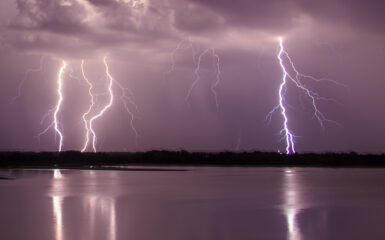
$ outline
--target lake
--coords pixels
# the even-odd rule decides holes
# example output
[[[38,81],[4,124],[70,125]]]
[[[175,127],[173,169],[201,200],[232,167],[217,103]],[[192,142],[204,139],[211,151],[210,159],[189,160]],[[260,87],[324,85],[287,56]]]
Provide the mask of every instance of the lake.
[[[188,170],[186,171],[145,171],[121,171],[91,170],[0,170],[0,239],[9,240],[100,240],[132,239],[137,240],[194,240],[199,239],[210,240],[287,239],[291,240],[344,239],[385,239],[385,169],[341,169],[319,168],[265,168],[175,167],[170,170]]]

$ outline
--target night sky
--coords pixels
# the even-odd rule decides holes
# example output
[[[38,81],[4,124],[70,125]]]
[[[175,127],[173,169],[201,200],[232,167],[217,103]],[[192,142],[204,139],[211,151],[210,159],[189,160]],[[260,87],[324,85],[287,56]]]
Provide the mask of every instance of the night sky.
[[[202,151],[241,150],[284,151],[285,145],[281,138],[282,116],[276,111],[269,125],[264,118],[278,103],[278,89],[281,83],[282,73],[277,56],[279,49],[278,37],[282,35],[286,50],[300,73],[339,82],[301,80],[307,87],[327,100],[320,99],[317,103],[325,117],[338,123],[325,122],[324,130],[315,118],[309,99],[291,83],[286,89],[288,124],[296,138],[297,152],[353,151],[365,153],[379,153],[385,150],[385,28],[384,4],[380,1],[340,0],[309,1],[304,0],[100,0],[0,0],[0,150],[43,151],[57,151],[58,138],[52,128],[39,138],[35,137],[52,123],[52,111],[57,101],[57,76],[63,59],[69,64],[64,75],[63,88],[64,100],[59,116],[61,129],[64,135],[64,150],[81,150],[86,135],[81,115],[89,108],[88,87],[82,76],[80,65],[83,58],[86,76],[95,84],[94,91],[97,99],[94,114],[108,102],[107,86],[103,57],[107,56],[111,76],[125,88],[136,105],[127,104],[134,117],[133,123],[139,134],[137,141],[130,124],[130,116],[120,99],[121,89],[114,84],[115,100],[112,107],[94,123],[98,138],[97,147],[99,151],[140,151],[156,149]],[[219,106],[217,110],[211,86],[217,81],[217,62],[211,53],[213,48],[220,59],[220,82],[216,87]],[[211,50],[200,59],[199,79],[186,103],[185,97],[194,81],[198,56],[207,49]],[[23,81],[21,96],[17,98],[19,85]]]

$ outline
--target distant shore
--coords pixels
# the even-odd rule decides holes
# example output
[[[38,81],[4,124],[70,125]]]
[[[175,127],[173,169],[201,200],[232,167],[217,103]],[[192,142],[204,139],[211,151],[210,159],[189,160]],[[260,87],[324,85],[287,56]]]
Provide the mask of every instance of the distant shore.
[[[89,169],[110,169],[119,166],[198,166],[263,167],[362,167],[385,168],[385,155],[346,153],[323,153],[325,154],[314,153],[296,154],[288,155],[271,152],[229,152],[209,153],[205,152],[169,151],[155,151],[131,153],[82,153],[73,151],[59,153],[55,152],[0,152],[0,168],[66,168]]]

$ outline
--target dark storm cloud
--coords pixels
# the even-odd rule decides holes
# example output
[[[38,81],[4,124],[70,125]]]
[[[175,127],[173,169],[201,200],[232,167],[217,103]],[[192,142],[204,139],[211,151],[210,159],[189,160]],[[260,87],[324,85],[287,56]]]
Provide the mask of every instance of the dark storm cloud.
[[[192,2],[206,6],[218,13],[225,18],[228,24],[233,24],[262,29],[271,31],[276,29],[280,30],[286,28],[291,27],[295,18],[300,14],[293,1],[287,0],[261,0],[257,1],[241,0],[236,1],[228,0],[204,1],[206,0],[190,0]]]
[[[271,32],[276,34],[289,32],[294,28],[300,26],[302,18],[307,17],[316,22],[330,24],[330,28],[335,24],[359,27],[359,31],[366,30],[382,33],[385,20],[382,9],[375,1],[344,0],[338,1],[327,0],[323,1],[289,0],[261,0],[257,1],[241,0],[236,1],[226,0],[215,0],[211,1],[197,0],[180,1],[170,0],[166,1],[112,0],[15,0],[18,13],[10,22],[8,30],[9,41],[16,45],[21,49],[36,48],[42,49],[46,46],[66,43],[73,48],[76,43],[79,47],[88,49],[129,43],[133,45],[151,41],[174,39],[182,35],[192,35],[205,37],[206,32],[225,32],[232,28],[244,27],[254,31]],[[67,46],[58,46],[59,50]]]
[[[310,5],[300,0],[295,1],[271,0],[255,1],[241,0],[236,2],[227,0],[208,1],[196,0],[181,1],[171,0],[161,2],[152,0],[145,1],[133,0],[16,0],[18,13],[11,21],[9,25],[8,41],[20,49],[40,50],[44,49],[51,51],[55,49],[64,50],[68,55],[71,49],[76,49],[77,54],[81,48],[89,51],[93,49],[109,48],[113,46],[134,46],[153,41],[155,47],[159,41],[168,42],[173,42],[190,35],[211,42],[214,32],[218,36],[240,27],[256,32],[272,32],[276,34],[286,33],[302,23],[298,23],[304,15],[304,9],[315,17],[319,17],[316,12],[311,12],[318,8],[318,4]]]
[[[203,5],[193,4],[180,3],[176,6],[174,15],[175,27],[179,30],[192,33],[197,34],[202,31],[208,31],[223,30],[224,18],[215,12],[207,8]]]
[[[341,0],[337,1],[331,0],[318,1],[296,0],[301,9],[315,18],[334,24],[346,24],[354,28],[358,28],[362,31],[369,31],[382,34],[385,33],[384,25],[385,23],[385,16],[384,12],[385,6],[385,1],[371,0],[364,1],[358,0]]]
[[[113,0],[88,0],[91,4],[95,5],[104,6],[114,6],[118,5],[118,2],[117,2]]]
[[[235,1],[227,0],[216,0],[212,1],[198,0],[191,0],[191,2],[206,6],[226,19],[227,24],[231,24],[252,27],[270,31],[287,29],[295,25],[297,19],[304,15],[309,17],[316,21],[324,22],[328,24],[340,24],[349,26],[361,31],[370,31],[376,33],[384,33],[385,16],[384,12],[385,6],[385,2],[376,0],[363,1],[359,0],[341,0],[337,1],[333,0],[314,1],[304,0],[260,0],[256,1],[242,0]]]
[[[65,34],[72,33],[78,33],[86,31],[86,26],[82,24],[83,16],[85,15],[85,11],[75,4],[71,5],[66,5],[64,1],[38,0],[17,0],[16,4],[19,14],[11,21],[10,28],[21,30],[47,31]]]
[[[132,45],[167,37],[167,32],[170,27],[165,19],[168,14],[161,14],[162,8],[158,8],[155,12],[154,7],[145,7],[142,3],[134,1],[114,1],[64,0],[16,0],[17,14],[11,20],[6,31],[2,31],[7,41],[20,50],[45,51],[70,55],[72,51],[75,55],[82,51],[96,51],[102,49],[107,49],[114,45],[124,45],[129,42]]]

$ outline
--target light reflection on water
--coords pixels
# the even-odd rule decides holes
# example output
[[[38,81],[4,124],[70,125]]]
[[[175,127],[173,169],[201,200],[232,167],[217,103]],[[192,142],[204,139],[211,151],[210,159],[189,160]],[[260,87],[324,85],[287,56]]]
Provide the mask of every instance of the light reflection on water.
[[[107,240],[117,240],[116,209],[114,197],[104,196],[99,196],[95,194],[88,194],[83,197],[84,204],[83,206],[89,214],[88,231],[90,234],[89,238],[93,239],[96,226],[95,218],[98,218],[98,222],[102,222],[102,225],[107,226]],[[287,228],[287,240],[302,240],[300,228],[298,224],[297,217],[303,206],[301,195],[301,186],[296,174],[296,171],[292,169],[286,169],[283,171],[284,181],[284,199],[283,210],[286,218]],[[53,210],[55,222],[55,240],[62,240],[66,238],[63,235],[63,203],[66,198],[61,195],[65,190],[63,176],[60,170],[54,170],[53,181],[51,193],[52,194]],[[97,187],[97,177],[93,171],[88,171],[87,184],[91,189],[87,189],[92,193]]]
[[[287,224],[288,235],[287,240],[302,240],[300,229],[298,225],[297,216],[299,213],[302,205],[301,198],[301,194],[300,183],[297,178],[296,172],[291,169],[286,169],[284,172],[284,204],[283,206]]]
[[[234,239],[251,240],[288,239],[286,240],[385,239],[385,232],[382,221],[385,217],[385,170],[362,169],[238,168],[196,168],[189,172],[123,171],[26,170],[0,173],[10,175],[16,179],[0,181],[0,239],[57,240],[124,240],[128,239],[143,240],[151,239],[164,240],[230,240]]]
[[[88,230],[89,236],[86,237],[90,239],[95,239],[96,219],[105,227],[106,237],[102,239],[117,240],[116,233],[117,233],[116,222],[116,206],[114,196],[101,196],[92,190],[96,190],[98,182],[97,181],[98,179],[94,172],[89,171],[87,175],[87,186],[91,188],[87,190],[91,192],[82,197],[84,210],[88,212]],[[68,239],[64,237],[63,209],[63,205],[66,199],[66,189],[69,186],[65,186],[66,182],[65,175],[62,174],[60,170],[54,169],[52,187],[50,191],[50,195],[52,199],[55,228],[54,230],[55,234],[55,240],[61,240]]]
[[[55,229],[55,239],[57,240],[61,240],[65,239],[63,235],[63,212],[62,210],[63,200],[62,196],[58,195],[52,195],[53,211],[54,215]],[[52,186],[53,190],[52,192],[59,192],[59,193],[63,191],[62,187],[63,187],[61,180],[62,176],[60,170],[55,169],[54,172],[54,178]]]

